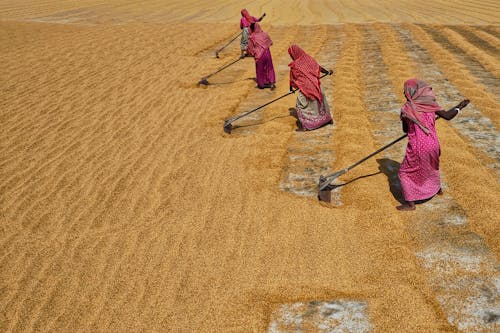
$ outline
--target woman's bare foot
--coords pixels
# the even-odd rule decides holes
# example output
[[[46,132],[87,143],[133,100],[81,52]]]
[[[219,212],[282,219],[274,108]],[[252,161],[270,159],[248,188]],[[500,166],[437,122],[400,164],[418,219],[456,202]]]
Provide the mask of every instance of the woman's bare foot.
[[[295,131],[299,132],[303,132],[307,130],[302,126],[302,123],[298,120],[296,121],[297,129]]]
[[[415,206],[414,202],[411,201],[397,207],[395,208],[401,211],[410,211],[415,210]]]

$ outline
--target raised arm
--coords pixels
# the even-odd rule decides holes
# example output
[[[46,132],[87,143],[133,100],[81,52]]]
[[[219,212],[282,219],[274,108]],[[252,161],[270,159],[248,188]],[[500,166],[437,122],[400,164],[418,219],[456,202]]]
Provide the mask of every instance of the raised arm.
[[[461,101],[459,104],[452,108],[448,110],[447,111],[443,110],[436,112],[437,115],[443,118],[448,121],[452,119],[457,115],[460,110],[467,106],[470,102],[468,99]]]

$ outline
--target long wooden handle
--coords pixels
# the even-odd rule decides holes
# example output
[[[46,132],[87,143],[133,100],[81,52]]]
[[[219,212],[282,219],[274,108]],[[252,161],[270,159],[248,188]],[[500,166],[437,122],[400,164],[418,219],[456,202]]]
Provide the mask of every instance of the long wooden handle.
[[[299,89],[295,89],[267,103],[256,108],[239,115],[232,118],[227,119],[224,123],[225,125],[230,124],[235,121],[248,115],[276,101],[296,92]],[[328,75],[330,75],[330,73],[321,76],[320,79]]]
[[[216,54],[217,54],[230,44],[242,34],[242,32],[241,32],[237,35],[226,44],[222,47],[220,49],[216,50]]]

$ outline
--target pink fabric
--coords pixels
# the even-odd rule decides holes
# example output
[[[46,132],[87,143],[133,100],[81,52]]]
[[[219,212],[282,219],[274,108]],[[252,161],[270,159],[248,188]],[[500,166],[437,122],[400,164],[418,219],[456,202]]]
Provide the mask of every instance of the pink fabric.
[[[255,61],[258,61],[266,49],[268,49],[273,43],[271,39],[268,34],[263,31],[258,23],[254,23],[254,31],[250,35],[248,43],[247,52],[255,58]]]
[[[242,9],[241,12],[242,19],[240,21],[240,28],[247,27],[249,27],[251,23],[254,23],[258,21],[258,19],[250,15],[249,13],[246,9]],[[242,25],[245,24],[247,25]]]
[[[422,113],[434,113],[443,109],[436,101],[435,93],[432,91],[432,87],[428,86],[425,82],[418,79],[409,79],[404,84],[404,91],[407,102],[402,106],[401,113],[402,118],[406,118],[417,124],[424,132],[428,133],[429,129],[424,125],[422,123]]]
[[[246,28],[250,27],[250,23],[248,23],[248,22],[243,16],[240,20],[240,29],[242,29],[246,27]]]
[[[435,112],[441,109],[435,101],[434,95],[431,89],[423,81],[417,80],[409,80],[405,82],[405,95],[407,95],[408,102],[404,105],[401,111],[402,121],[406,122],[408,126],[408,142],[404,159],[399,170],[399,177],[404,197],[406,201],[415,201],[428,199],[435,195],[441,187],[439,168],[440,146],[435,127]]]
[[[256,63],[256,74],[257,84],[259,88],[263,88],[265,84],[273,84],[276,82],[275,75],[271,54],[269,49],[266,49],[262,55]]]
[[[310,99],[315,99],[321,103],[323,100],[323,95],[321,91],[320,80],[320,65],[310,56],[298,46],[294,44],[289,47],[288,52],[293,60],[288,66],[290,67],[290,86],[299,89],[304,95]]]

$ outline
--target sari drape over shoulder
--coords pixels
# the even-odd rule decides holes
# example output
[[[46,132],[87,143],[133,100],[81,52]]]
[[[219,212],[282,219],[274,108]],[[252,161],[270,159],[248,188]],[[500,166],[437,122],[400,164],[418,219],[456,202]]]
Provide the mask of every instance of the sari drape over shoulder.
[[[307,130],[313,130],[332,122],[330,110],[321,88],[320,79],[320,67],[317,62],[297,45],[293,45],[289,47],[288,52],[293,61],[289,64],[290,70],[290,86],[299,90],[296,102],[297,117],[302,127]]]
[[[273,43],[271,39],[268,34],[263,31],[258,23],[254,23],[254,31],[250,35],[248,43],[247,52],[254,57],[257,62],[267,48],[268,49]]]
[[[316,100],[322,102],[323,98],[321,90],[320,77],[320,65],[309,55],[298,46],[294,44],[289,47],[288,52],[293,60],[288,66],[290,67],[290,86],[299,89],[307,98]]]
[[[401,110],[401,117],[407,118],[418,125],[424,132],[428,133],[429,129],[422,124],[422,113],[434,113],[442,109],[436,101],[436,97],[431,87],[427,85],[424,81],[417,79],[408,79],[404,85],[404,91],[407,101],[403,106]]]

